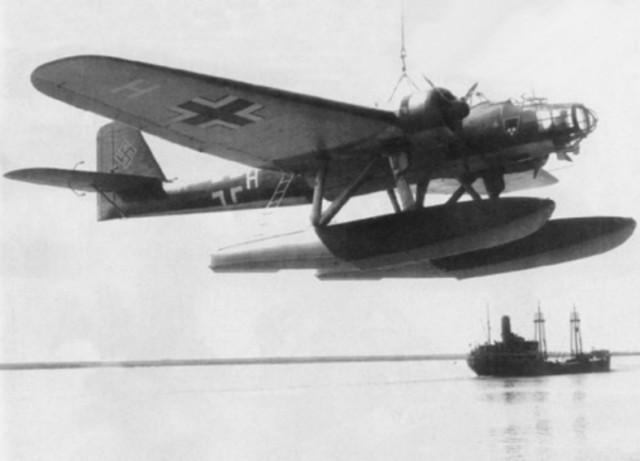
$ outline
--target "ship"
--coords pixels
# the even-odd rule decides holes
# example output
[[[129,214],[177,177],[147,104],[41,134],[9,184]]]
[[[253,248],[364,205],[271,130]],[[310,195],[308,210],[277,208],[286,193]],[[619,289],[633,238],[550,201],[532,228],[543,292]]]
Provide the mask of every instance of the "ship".
[[[551,360],[547,351],[544,318],[539,306],[534,318],[535,332],[535,340],[527,340],[512,332],[509,316],[503,316],[501,320],[501,332],[502,342],[495,341],[492,345],[490,337],[486,343],[478,346],[469,353],[467,360],[469,367],[479,376],[508,377],[519,377],[604,372],[610,371],[611,353],[607,350],[594,350],[590,352],[583,352],[580,328],[580,318],[574,307],[570,317],[571,345],[571,353],[567,358],[557,357]]]

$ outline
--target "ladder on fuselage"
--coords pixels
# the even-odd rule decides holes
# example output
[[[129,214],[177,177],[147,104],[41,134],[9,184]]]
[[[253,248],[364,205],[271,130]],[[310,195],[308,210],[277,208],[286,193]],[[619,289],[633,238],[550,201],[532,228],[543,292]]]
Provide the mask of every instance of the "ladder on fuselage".
[[[268,209],[273,208],[277,208],[281,203],[284,198],[289,187],[295,176],[294,173],[287,172],[283,172],[283,173],[275,189],[273,194],[266,207]]]

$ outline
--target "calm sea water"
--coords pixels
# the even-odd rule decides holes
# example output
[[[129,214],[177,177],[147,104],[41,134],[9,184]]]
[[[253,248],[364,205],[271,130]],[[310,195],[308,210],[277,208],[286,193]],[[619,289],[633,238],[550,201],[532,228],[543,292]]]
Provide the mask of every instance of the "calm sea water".
[[[640,460],[640,357],[614,357],[612,373],[516,379],[477,379],[462,361],[191,368],[78,370],[3,372],[0,376],[2,393],[2,459],[19,460],[302,460],[574,460]]]

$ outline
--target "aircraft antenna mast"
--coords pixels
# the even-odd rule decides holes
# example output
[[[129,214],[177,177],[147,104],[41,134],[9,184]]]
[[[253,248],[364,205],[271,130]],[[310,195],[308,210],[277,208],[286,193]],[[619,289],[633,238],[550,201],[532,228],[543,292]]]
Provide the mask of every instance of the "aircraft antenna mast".
[[[419,90],[418,86],[412,81],[407,72],[406,59],[407,55],[405,45],[405,24],[404,5],[404,1],[401,4],[401,49],[400,56],[402,65],[401,69],[401,74],[388,100],[389,103],[393,98],[400,85],[404,80],[408,81],[411,86],[416,90]]]

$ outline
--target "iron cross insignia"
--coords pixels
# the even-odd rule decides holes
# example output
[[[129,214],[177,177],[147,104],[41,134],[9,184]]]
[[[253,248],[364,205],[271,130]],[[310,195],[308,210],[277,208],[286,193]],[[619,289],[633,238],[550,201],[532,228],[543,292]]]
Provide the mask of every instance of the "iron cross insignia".
[[[183,123],[201,128],[207,128],[219,126],[230,129],[237,129],[248,124],[261,121],[263,118],[255,113],[264,106],[232,95],[227,95],[215,101],[202,97],[198,97],[169,109],[179,114],[168,122],[173,123]]]

